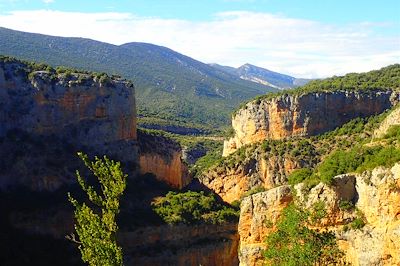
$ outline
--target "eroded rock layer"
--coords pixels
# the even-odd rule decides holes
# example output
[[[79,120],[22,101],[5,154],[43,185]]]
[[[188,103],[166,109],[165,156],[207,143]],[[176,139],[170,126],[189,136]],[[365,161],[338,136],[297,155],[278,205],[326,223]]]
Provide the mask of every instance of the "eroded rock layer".
[[[67,72],[58,73],[51,69],[47,71],[35,71],[32,66],[19,61],[7,59],[0,61],[0,129],[1,147],[0,156],[4,159],[0,166],[0,187],[23,185],[35,190],[54,190],[75,179],[74,174],[76,167],[76,151],[82,151],[93,155],[106,156],[123,162],[128,172],[133,174],[136,168],[137,154],[136,109],[133,84],[125,80],[106,77],[101,78],[93,74]]]
[[[326,215],[316,226],[323,230],[329,229],[335,232],[339,248],[344,251],[346,259],[352,265],[400,265],[400,165],[396,164],[393,168],[388,168],[379,167],[370,172],[355,175],[349,174],[335,177],[332,187],[321,183],[310,190],[304,190],[304,184],[297,185],[293,193],[306,208],[310,209],[318,202],[324,202],[326,210]],[[283,186],[250,196],[241,201],[241,214],[238,229],[240,237],[239,253],[240,265],[263,265],[262,249],[269,248],[264,245],[264,239],[273,229],[267,227],[263,224],[266,220],[275,223],[282,210],[292,199],[289,186]],[[360,229],[355,229],[347,225],[356,218],[364,219],[366,225]],[[350,209],[340,208],[340,202],[354,202],[355,207]]]
[[[145,174],[149,173],[154,175],[156,179],[165,183],[174,188],[182,188],[190,183],[192,179],[189,174],[188,169],[182,158],[182,148],[178,143],[170,139],[160,135],[154,135],[147,133],[144,131],[139,131],[139,154],[140,152],[139,161],[140,173]]]
[[[391,107],[398,102],[399,92],[394,92],[391,90],[371,90],[369,91],[345,91],[323,92],[310,93],[296,96],[284,95],[271,99],[254,101],[247,104],[234,115],[232,119],[232,126],[235,132],[235,136],[224,143],[224,148],[223,155],[226,156],[232,153],[245,144],[249,144],[261,141],[267,139],[281,139],[293,136],[310,136],[315,135],[329,131],[357,117],[366,117],[372,115],[381,113]]]

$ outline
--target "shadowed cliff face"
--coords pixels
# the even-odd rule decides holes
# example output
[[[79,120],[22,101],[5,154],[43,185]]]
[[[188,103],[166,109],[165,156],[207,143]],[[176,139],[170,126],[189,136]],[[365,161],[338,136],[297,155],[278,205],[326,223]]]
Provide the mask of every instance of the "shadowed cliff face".
[[[106,155],[113,159],[122,161],[129,173],[134,173],[137,158],[136,111],[133,84],[121,79],[108,79],[101,82],[99,78],[91,74],[79,73],[62,73],[58,74],[53,71],[34,71],[31,66],[18,61],[2,60],[0,64],[0,136],[1,156],[8,161],[1,164],[0,187],[6,187],[16,185],[23,185],[35,190],[54,190],[65,184],[73,181],[76,152],[80,150],[93,155]]]
[[[172,187],[181,189],[190,183],[192,179],[189,173],[186,165],[182,159],[182,149],[179,143],[160,135],[153,135],[145,131],[139,130],[139,151],[140,155],[139,158],[140,174],[152,173],[156,178],[156,179],[165,183]]]
[[[166,225],[155,227],[145,227],[132,232],[125,232],[121,233],[119,238],[124,250],[127,260],[127,265],[159,266],[170,265],[183,266],[187,265],[228,266],[234,266],[238,265],[238,261],[237,252],[238,244],[237,223],[232,224],[216,225],[176,225],[174,226]]]
[[[224,143],[224,156],[231,154],[243,145],[258,142],[267,139],[281,139],[293,136],[310,136],[320,134],[331,130],[357,117],[366,117],[372,115],[381,113],[391,107],[398,102],[399,92],[375,90],[376,91],[343,91],[311,93],[297,96],[293,96],[283,95],[276,98],[248,103],[244,108],[240,109],[232,119],[232,125],[235,131],[235,136]]]

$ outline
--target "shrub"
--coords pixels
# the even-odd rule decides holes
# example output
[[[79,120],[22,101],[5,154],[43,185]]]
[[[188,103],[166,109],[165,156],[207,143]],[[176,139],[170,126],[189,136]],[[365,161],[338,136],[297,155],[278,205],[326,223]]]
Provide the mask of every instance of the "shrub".
[[[294,204],[291,204],[284,209],[282,215],[276,225],[277,230],[273,233],[269,234],[266,239],[267,248],[264,252],[264,257],[266,258],[268,265],[315,265],[320,262],[329,263],[333,265],[339,261],[343,255],[337,246],[334,234],[329,232],[320,232],[307,228],[307,222],[309,218],[309,213],[303,210]]]
[[[342,199],[339,203],[339,208],[342,210],[347,210],[345,211],[352,210],[353,210],[355,206],[354,205],[351,201],[343,200]]]
[[[312,222],[314,223],[319,221],[326,216],[326,207],[324,202],[322,201],[316,201],[312,207],[312,211],[310,217]]]
[[[187,224],[202,223],[202,222],[214,224],[221,224],[225,222],[236,221],[239,215],[238,211],[224,205],[218,202],[213,194],[206,195],[203,191],[197,192],[188,191],[184,193],[170,192],[164,197],[159,198],[152,203],[153,210],[168,224]]]
[[[250,190],[244,193],[241,197],[242,199],[249,196],[257,193],[264,192],[266,189],[264,187],[260,186],[257,186],[250,189]]]
[[[350,223],[350,227],[355,230],[360,229],[364,227],[365,223],[363,219],[364,218],[358,217],[356,218]]]
[[[301,168],[303,169],[298,169],[293,171],[288,177],[288,183],[291,185],[295,185],[302,182],[307,179],[310,178],[313,172],[312,169],[308,168]]]
[[[327,184],[331,184],[334,176],[341,174],[352,172],[361,172],[374,169],[378,166],[390,167],[400,160],[400,149],[393,146],[388,146],[384,147],[380,146],[367,147],[363,146],[357,146],[347,151],[341,151],[341,150],[334,152],[326,158],[320,165],[317,170],[317,173],[321,181]]]

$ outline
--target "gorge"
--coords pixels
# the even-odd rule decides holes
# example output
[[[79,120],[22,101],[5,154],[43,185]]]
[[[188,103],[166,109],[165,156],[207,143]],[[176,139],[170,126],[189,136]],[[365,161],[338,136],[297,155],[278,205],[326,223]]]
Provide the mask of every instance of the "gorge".
[[[0,255],[0,260],[10,264],[21,264],[26,258],[42,265],[81,265],[76,247],[65,240],[64,236],[73,230],[72,208],[67,204],[66,191],[78,193],[74,173],[76,169],[82,169],[82,164],[75,156],[76,152],[83,150],[91,156],[106,155],[121,162],[128,177],[127,191],[123,199],[118,240],[123,248],[127,265],[262,265],[266,262],[262,251],[268,248],[264,240],[276,230],[284,209],[294,202],[311,211],[317,203],[324,202],[323,215],[318,222],[308,226],[313,230],[332,232],[346,262],[356,265],[395,265],[400,263],[400,206],[399,125],[399,65],[393,65],[370,74],[387,78],[388,82],[381,86],[376,79],[365,88],[346,88],[346,80],[342,80],[341,88],[306,90],[326,81],[314,81],[298,90],[263,96],[244,105],[231,117],[234,134],[224,145],[224,156],[197,174],[196,179],[184,159],[185,149],[181,143],[162,134],[137,128],[135,89],[132,83],[120,77],[30,63],[7,57],[0,57],[0,176],[1,204],[5,219],[0,223],[5,229],[1,249],[8,251]],[[205,190],[226,212],[207,213],[201,217],[206,222],[167,224],[150,208],[170,191],[179,194],[189,189]],[[225,214],[233,210],[229,204],[240,205],[240,217],[238,222],[223,220]],[[24,259],[17,256],[20,250],[25,253]]]

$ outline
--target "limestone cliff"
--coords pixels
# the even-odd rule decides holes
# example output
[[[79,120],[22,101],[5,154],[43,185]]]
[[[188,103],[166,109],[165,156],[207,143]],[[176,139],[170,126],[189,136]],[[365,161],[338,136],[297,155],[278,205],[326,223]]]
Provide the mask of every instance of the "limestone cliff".
[[[400,265],[400,164],[396,165],[390,169],[379,167],[372,171],[361,174],[352,174],[342,175],[335,178],[332,187],[321,183],[309,191],[305,191],[302,184],[297,185],[294,192],[298,197],[299,201],[309,208],[317,202],[324,201],[326,208],[326,216],[320,221],[319,228],[335,231],[339,247],[345,252],[346,260],[353,265]],[[242,202],[240,219],[238,229],[240,237],[239,257],[241,265],[262,265],[262,259],[261,250],[266,248],[262,241],[272,229],[268,229],[262,223],[267,220],[274,223],[282,210],[291,199],[289,187],[283,186],[274,189],[247,197]],[[347,225],[356,218],[364,219],[366,225],[360,229],[353,229]],[[344,201],[354,202],[355,209],[342,209],[339,204]]]
[[[357,117],[364,117],[380,113],[390,108],[398,102],[399,92],[390,90],[371,90],[369,91],[347,91],[319,92],[295,95],[282,95],[271,99],[259,100],[248,103],[235,114],[232,118],[232,126],[235,132],[233,137],[224,143],[224,148],[223,155],[226,156],[232,153],[242,146],[268,139],[281,139],[293,136],[310,136],[329,131]]]
[[[53,69],[41,70],[36,70],[34,65],[7,58],[0,61],[0,133],[1,157],[5,159],[1,164],[0,187],[23,185],[35,190],[54,190],[74,179],[74,174],[76,151],[81,150],[92,155],[102,155],[107,154],[111,158],[122,161],[130,173],[134,173],[137,157],[136,110],[133,84],[125,80],[101,76],[84,72],[57,72]]]
[[[240,237],[239,254],[240,265],[247,266],[255,265],[259,266],[264,265],[263,262],[262,250],[266,248],[264,241],[266,235],[270,233],[272,229],[267,227],[265,222],[268,220],[274,223],[277,221],[284,207],[293,200],[290,187],[285,185],[263,192],[252,195],[243,199],[241,206],[240,221],[239,219],[238,232]]]
[[[161,135],[151,134],[145,131],[140,130],[139,133],[139,165],[141,174],[151,173],[159,180],[175,188],[182,188],[190,183],[192,179],[189,174],[188,169],[182,158],[182,148],[178,143]]]
[[[261,145],[256,145],[244,147],[238,152],[230,155],[224,159],[222,163],[211,168],[200,176],[199,179],[202,184],[211,189],[221,197],[224,201],[231,202],[238,200],[248,191],[256,187],[261,187],[265,189],[269,189],[287,183],[287,176],[294,170],[299,168],[308,167],[312,168],[318,163],[319,157],[317,149],[310,140],[294,139],[288,141],[271,141],[265,142]]]
[[[255,187],[261,187],[268,189],[286,183],[286,176],[291,173],[294,169],[300,168],[306,165],[305,162],[290,157],[282,156],[272,156],[267,158],[259,156],[262,158],[249,158],[237,165],[231,166],[223,166],[212,169],[200,177],[201,183],[211,189],[221,197],[225,202],[232,202],[236,200],[239,200],[244,193]]]

